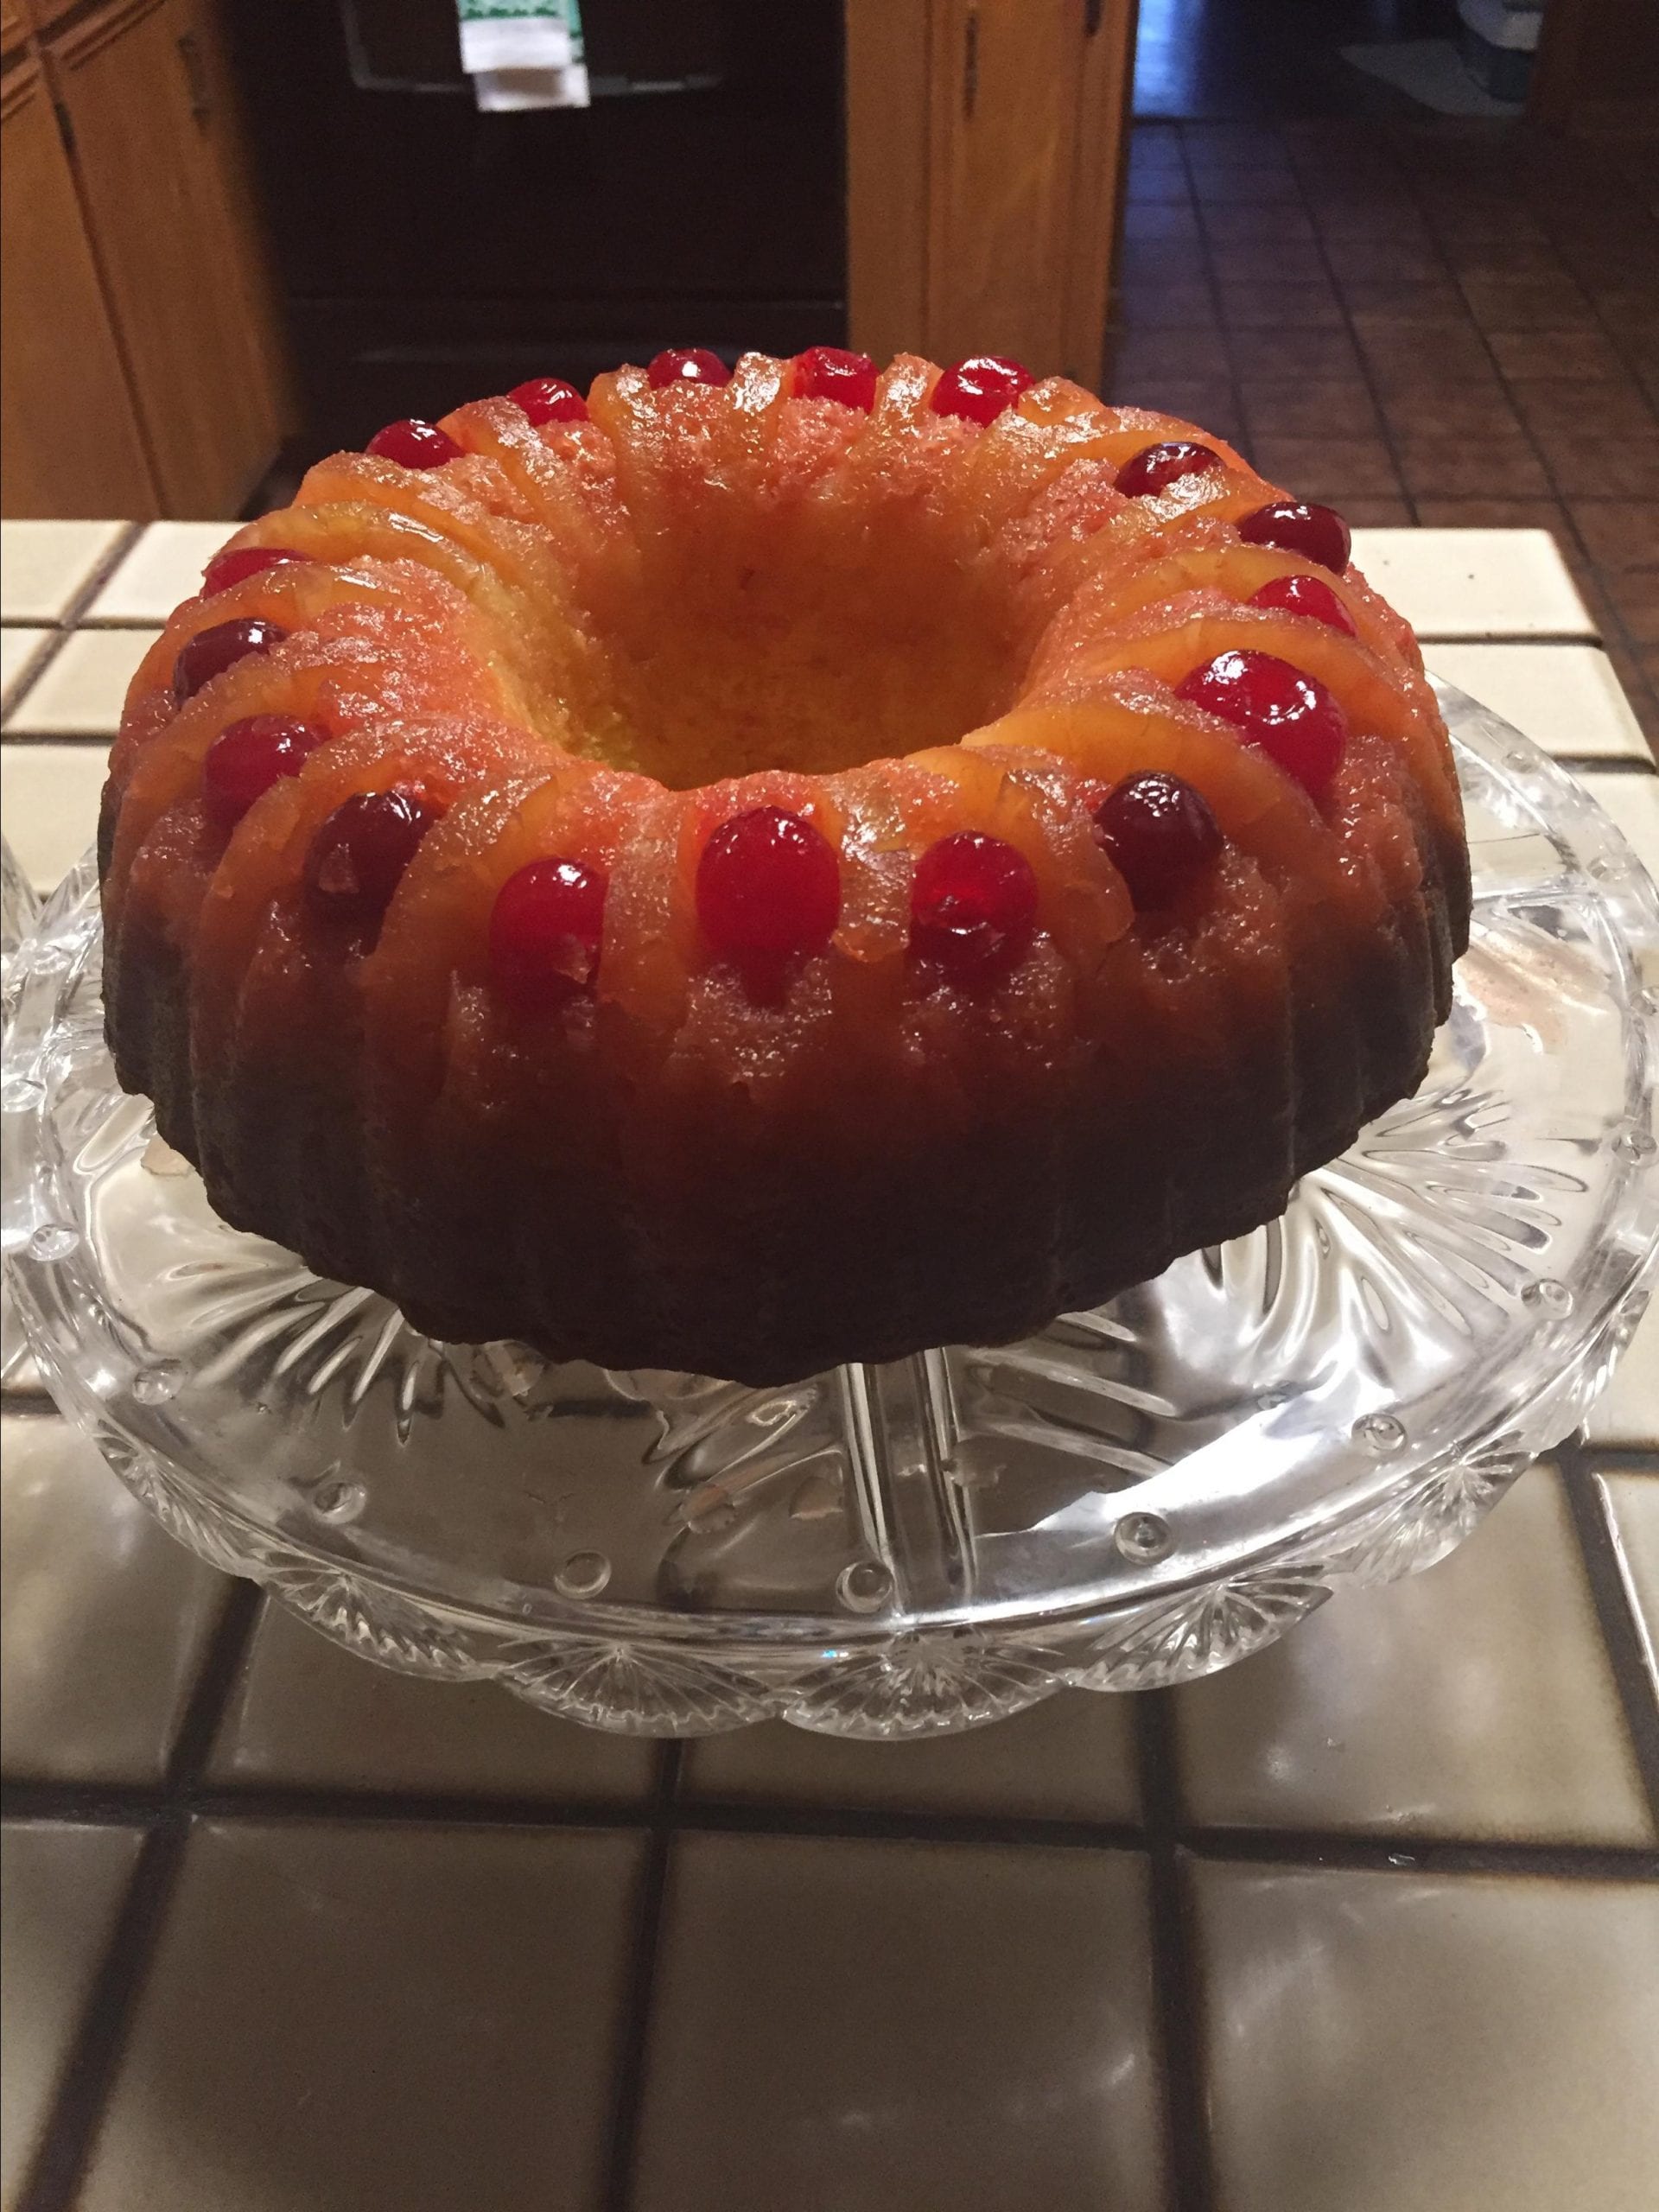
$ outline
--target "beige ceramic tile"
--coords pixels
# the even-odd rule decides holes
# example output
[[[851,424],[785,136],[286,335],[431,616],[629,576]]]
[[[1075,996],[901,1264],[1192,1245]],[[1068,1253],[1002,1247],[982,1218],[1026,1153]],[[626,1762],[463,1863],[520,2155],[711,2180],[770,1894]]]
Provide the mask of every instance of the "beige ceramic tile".
[[[1429,646],[1426,658],[1431,672],[1468,694],[1554,754],[1586,758],[1626,758],[1650,762],[1652,754],[1606,654],[1589,644],[1440,644]]]
[[[238,526],[231,522],[168,522],[149,524],[95,596],[83,620],[93,622],[163,622],[183,600],[199,592],[203,568]]]
[[[79,593],[118,543],[129,525],[120,522],[12,520],[0,523],[0,617],[6,621],[54,621],[63,619]]]
[[[1621,1571],[1642,1637],[1647,1664],[1656,1688],[1659,1691],[1659,1476],[1620,1472],[1599,1477],[1599,1484],[1611,1515]]]
[[[72,2039],[74,2036],[139,1847],[137,1832],[119,1827],[8,1821],[0,1847],[0,2204],[12,2212],[28,2166],[36,2151]]]
[[[694,1797],[741,1802],[789,1802],[840,1808],[1130,1822],[1139,1813],[1131,1701],[1124,1697],[1067,1691],[1005,1721],[961,1734],[910,1742],[871,1743],[815,1735],[778,1722],[703,1738],[689,1745],[681,1792]]]
[[[238,1823],[207,1826],[194,1837],[81,2195],[78,2212],[598,2212],[642,1841],[620,1833]]]
[[[1630,844],[1649,874],[1659,880],[1659,777],[1589,773],[1581,779]]]
[[[1389,1586],[1344,1589],[1267,1652],[1176,1693],[1181,1772],[1188,1813],[1201,1824],[1641,1845],[1653,1833],[1560,1486],[1553,1471],[1535,1466],[1455,1554],[1429,1571]]]
[[[54,658],[6,720],[7,736],[112,736],[118,728],[128,683],[159,629],[79,630],[68,637]]]
[[[394,1674],[333,1645],[277,1605],[266,1605],[242,1679],[226,1713],[210,1768],[215,1779],[229,1783],[473,1794],[635,1805],[649,1794],[655,1767],[655,1746],[648,1741],[607,1734],[543,1713],[492,1684],[439,1684]]]
[[[55,1416],[8,1414],[0,1423],[0,1738],[6,1775],[65,1780],[154,1781],[160,1777],[226,1587],[224,1580],[175,1544],[114,1477],[94,1450]]]
[[[1659,1300],[1649,1305],[1630,1344],[1624,1348],[1606,1390],[1592,1408],[1585,1427],[1592,1442],[1618,1448],[1659,1448]]]
[[[913,2212],[1141,2212],[1164,2204],[1143,1863],[1128,1853],[957,1845],[689,1834],[675,1844],[655,1989],[634,2212],[829,2212],[831,2207]]]
[[[9,741],[0,747],[0,817],[3,817],[5,835],[27,878],[43,896],[52,891],[93,842],[109,750],[104,743],[41,745]]]
[[[1202,1933],[1211,2120],[1220,2212],[1651,2212],[1659,2161],[1659,1885],[1376,1871],[1319,1871],[1201,1864],[1195,1874]]]
[[[1423,639],[1520,638],[1539,636],[1593,639],[1595,627],[1549,531],[1535,529],[1356,529],[1353,560],[1376,588],[1405,616]]]
[[[38,664],[45,647],[56,642],[60,633],[54,630],[38,627],[0,627],[0,706],[8,706],[22,689],[26,677]]]

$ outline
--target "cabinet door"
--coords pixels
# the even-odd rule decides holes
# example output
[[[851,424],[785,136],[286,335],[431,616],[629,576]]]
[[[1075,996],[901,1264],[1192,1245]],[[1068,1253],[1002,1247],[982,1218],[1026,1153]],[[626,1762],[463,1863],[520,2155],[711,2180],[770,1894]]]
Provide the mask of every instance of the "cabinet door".
[[[164,512],[210,518],[236,513],[274,458],[282,435],[266,352],[270,341],[257,275],[257,251],[226,194],[213,130],[219,118],[194,11],[177,0],[117,0],[59,34],[45,50],[73,131],[75,157],[91,226],[155,464]]]
[[[855,342],[879,354],[915,346],[944,361],[976,352],[1010,353],[1039,373],[1067,372],[1088,385],[1098,383],[1120,194],[1135,0],[847,0],[849,318]]]
[[[150,518],[160,509],[90,250],[72,175],[42,72],[32,62],[8,71],[0,84],[0,258],[6,311],[0,321],[0,488],[9,517]]]

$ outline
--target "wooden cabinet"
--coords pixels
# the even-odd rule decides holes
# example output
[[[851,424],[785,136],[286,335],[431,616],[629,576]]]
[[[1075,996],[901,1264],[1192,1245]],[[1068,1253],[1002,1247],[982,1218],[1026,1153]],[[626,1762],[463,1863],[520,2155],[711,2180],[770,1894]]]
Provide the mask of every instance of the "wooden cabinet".
[[[7,477],[5,511],[216,517],[238,512],[276,458],[289,419],[281,342],[272,314],[264,259],[243,174],[240,136],[208,0],[111,0],[90,10],[49,10],[31,0],[34,25],[23,71],[42,84],[28,156],[42,173],[54,162],[54,233],[79,233],[65,251],[102,302],[105,361],[111,346],[149,482],[143,501],[113,454],[99,481],[102,439],[83,440],[71,459],[51,420],[74,410],[45,399],[86,374],[74,360],[81,345],[65,313],[57,254],[7,243],[8,327],[41,365],[13,388],[9,335],[4,405],[7,448],[35,455],[21,486]],[[7,152],[6,200],[18,198]]]
[[[9,516],[150,517],[161,512],[141,433],[85,229],[73,179],[42,67],[31,58],[7,70],[0,84],[0,255],[7,310],[0,322],[0,483]]]
[[[971,352],[1009,353],[1039,373],[1063,372],[1095,385],[1100,376],[1132,62],[1135,0],[847,0],[849,287],[851,342],[880,358],[905,347],[947,360]]]

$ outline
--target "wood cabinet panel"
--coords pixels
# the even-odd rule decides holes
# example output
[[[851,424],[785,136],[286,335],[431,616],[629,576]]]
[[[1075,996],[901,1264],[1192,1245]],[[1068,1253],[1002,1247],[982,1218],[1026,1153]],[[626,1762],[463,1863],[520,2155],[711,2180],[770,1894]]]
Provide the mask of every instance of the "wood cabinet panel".
[[[271,388],[268,312],[253,273],[249,244],[225,189],[225,155],[217,133],[226,125],[197,9],[187,0],[117,0],[54,37],[45,48],[57,92],[71,124],[83,196],[166,512],[181,517],[234,513],[272,461],[282,431]]]
[[[7,72],[0,85],[0,275],[8,307],[0,324],[0,482],[7,516],[152,518],[159,512],[157,497],[86,236],[72,174],[42,71],[29,62]]]

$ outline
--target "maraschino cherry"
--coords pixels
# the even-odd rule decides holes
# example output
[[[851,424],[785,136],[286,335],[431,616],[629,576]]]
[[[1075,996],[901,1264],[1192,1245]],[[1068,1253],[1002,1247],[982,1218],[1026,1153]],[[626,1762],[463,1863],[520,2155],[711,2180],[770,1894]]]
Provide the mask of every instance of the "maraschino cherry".
[[[216,595],[253,575],[279,565],[307,562],[309,556],[298,550],[279,546],[251,545],[223,550],[211,559],[204,570],[200,596]]]
[[[1173,439],[1149,445],[1129,457],[1118,471],[1115,488],[1125,497],[1146,497],[1158,494],[1179,480],[1222,466],[1221,458],[1211,448],[1194,441]]]
[[[1195,787],[1179,777],[1159,770],[1132,774],[1117,784],[1096,810],[1095,819],[1102,842],[1127,883],[1137,910],[1165,906],[1214,867],[1224,849],[1223,833],[1209,803]]]
[[[877,372],[874,362],[867,355],[833,346],[812,346],[797,356],[793,365],[792,394],[795,397],[834,400],[867,413],[874,408],[876,392]]]
[[[701,855],[696,879],[696,910],[705,938],[715,951],[735,961],[757,984],[775,982],[792,962],[821,952],[828,944],[839,918],[841,894],[839,857],[815,825],[798,814],[764,805],[734,817],[713,831]]]
[[[420,843],[444,811],[412,786],[399,785],[383,791],[357,793],[347,798],[322,822],[312,840],[304,870],[305,893],[312,911],[334,921],[358,926],[378,922]]]
[[[460,457],[462,450],[459,444],[435,423],[417,418],[406,418],[386,425],[368,442],[366,452],[416,471],[441,467]]]
[[[1245,742],[1262,750],[1313,793],[1327,786],[1341,763],[1349,730],[1343,708],[1324,684],[1274,655],[1253,649],[1230,649],[1192,671],[1176,689],[1179,696],[1238,728]]]
[[[512,388],[506,397],[519,407],[533,427],[585,421],[590,418],[587,400],[573,385],[558,378],[544,378],[528,380]]]
[[[987,987],[1007,975],[1021,960],[1031,942],[1038,906],[1038,880],[1026,856],[1005,841],[979,832],[963,831],[943,838],[924,850],[917,863],[912,884],[910,949],[914,957],[940,969],[949,980],[968,989]]]
[[[488,954],[491,975],[497,986],[525,1008],[545,1009],[561,1005],[592,985],[599,963],[608,881],[606,871],[570,859],[550,857],[530,862],[508,879],[497,895],[490,920]]]
[[[1236,523],[1240,536],[1248,543],[1274,547],[1301,556],[1340,575],[1348,565],[1351,546],[1351,532],[1344,518],[1332,507],[1284,499],[1268,504],[1244,516]]]
[[[245,657],[267,653],[289,635],[286,627],[261,617],[242,617],[206,627],[189,639],[179,651],[174,664],[172,684],[175,702],[181,706],[216,677]]]
[[[1248,605],[1285,612],[1319,621],[1351,637],[1357,633],[1351,611],[1331,587],[1320,578],[1300,572],[1271,579],[1250,595]]]
[[[930,402],[933,413],[959,417],[984,427],[991,423],[1031,385],[1034,379],[1020,363],[1008,357],[982,355],[966,358],[944,372],[933,389]]]
[[[214,739],[203,760],[202,789],[204,808],[210,819],[221,828],[231,829],[265,791],[280,779],[297,776],[309,753],[329,739],[327,728],[288,716],[259,714],[231,723]]]
[[[731,379],[731,368],[718,354],[707,348],[667,348],[657,353],[646,366],[647,383],[654,389],[683,385],[722,386]]]

